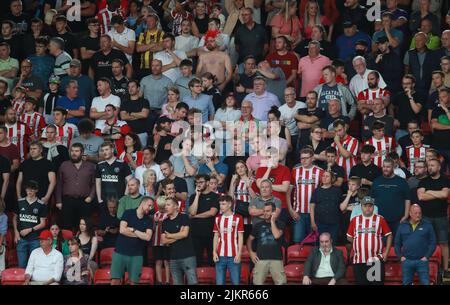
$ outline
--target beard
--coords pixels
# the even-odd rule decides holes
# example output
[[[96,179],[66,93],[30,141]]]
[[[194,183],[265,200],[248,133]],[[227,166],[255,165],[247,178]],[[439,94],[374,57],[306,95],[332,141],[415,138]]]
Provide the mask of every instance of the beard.
[[[377,84],[369,83],[368,82],[368,87],[371,89],[376,89],[377,88]]]
[[[74,163],[78,163],[82,160],[82,156],[76,157],[72,157],[71,155],[71,162]]]
[[[215,46],[213,46],[209,44],[208,43],[207,48],[210,52],[211,51],[215,50]]]

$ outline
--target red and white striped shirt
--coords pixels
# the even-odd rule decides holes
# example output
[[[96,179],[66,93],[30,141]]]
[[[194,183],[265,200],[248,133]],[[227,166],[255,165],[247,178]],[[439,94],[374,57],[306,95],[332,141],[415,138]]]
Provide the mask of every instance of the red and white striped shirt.
[[[372,137],[365,142],[365,144],[369,144],[375,147],[375,151],[374,162],[375,165],[381,168],[382,164],[388,153],[395,150],[396,145],[394,140],[393,137],[385,136],[383,138],[379,140],[373,137]]]
[[[133,161],[138,165],[136,166],[141,166],[143,163],[143,155],[142,151],[136,151],[131,154],[132,156],[132,161]],[[127,156],[125,150],[123,150],[120,154],[118,158],[128,164],[130,161]]]
[[[324,170],[317,166],[313,165],[309,170],[301,166],[294,168],[291,178],[291,183],[294,187],[295,192],[294,199],[294,205],[293,209],[297,212],[304,213],[310,213],[310,201],[313,191],[319,186]]]
[[[45,127],[46,125],[44,117],[40,113],[36,112],[32,112],[34,113],[24,113],[20,115],[19,120],[19,121],[24,123],[25,124],[29,127],[31,131],[31,135],[38,139],[40,138],[40,135],[42,131]]]
[[[114,12],[109,11],[106,7],[98,12],[97,17],[99,21],[100,27],[101,35],[108,33],[111,29],[112,25],[111,24],[111,20],[113,16],[120,15],[125,21],[126,17],[125,14],[119,9]]]
[[[241,215],[234,214],[229,216],[220,215],[216,216],[215,221],[213,233],[219,233],[218,250],[218,256],[231,257],[235,257],[238,252],[238,233],[244,232],[243,220]]]
[[[383,88],[378,88],[375,90],[373,90],[369,88],[367,88],[359,93],[357,99],[359,101],[365,101],[366,105],[373,105],[374,99],[379,98],[383,99],[383,101],[388,98],[389,98],[391,94],[390,93],[387,89]],[[364,119],[368,116],[364,115],[363,119]],[[383,113],[386,114],[386,108]]]
[[[11,143],[15,144],[17,146],[21,162],[25,159],[25,157],[28,152],[28,144],[29,138],[31,134],[31,131],[28,126],[23,123],[19,122],[14,123],[16,124],[10,125],[6,123],[5,126],[7,127],[8,131],[8,137]]]
[[[57,127],[55,141],[69,148],[72,141],[75,137],[79,136],[79,134],[77,126],[71,123],[66,122],[64,125],[60,126],[55,126]],[[45,128],[42,133],[42,138],[46,138]]]
[[[382,238],[391,234],[392,233],[386,221],[382,216],[374,214],[372,217],[365,217],[361,215],[354,217],[351,221],[346,235],[353,238],[353,248],[354,252],[353,263],[358,264],[366,263],[376,257],[380,259],[382,258],[382,253],[383,247]]]
[[[357,139],[352,137],[349,135],[347,135],[344,140],[341,140],[341,144],[342,144],[344,148],[352,154],[352,156],[348,158],[343,157],[340,153],[335,142],[334,142],[330,145],[335,148],[337,152],[337,155],[336,162],[339,166],[343,167],[346,173],[346,177],[348,178],[349,177],[351,168],[357,163],[357,158],[359,143]]]
[[[12,106],[16,113],[18,118],[19,118],[21,114],[23,114],[24,111],[25,99],[19,100],[16,99],[12,101]]]
[[[250,203],[251,199],[250,193],[248,188],[247,185],[244,180],[240,180],[235,190],[235,200],[240,200],[244,202]],[[249,217],[243,217],[244,225],[251,224],[251,216],[247,216]]]
[[[154,221],[154,225],[153,246],[164,246],[164,244],[162,244],[161,236],[162,234],[162,224],[165,219],[167,219],[167,213],[162,213],[159,211],[157,211],[154,215],[153,219]]]
[[[426,152],[429,148],[429,145],[423,144],[419,147],[415,147],[414,145],[407,146],[406,149],[407,167],[411,174],[414,174],[414,170],[415,164],[418,161],[425,161],[426,153]]]

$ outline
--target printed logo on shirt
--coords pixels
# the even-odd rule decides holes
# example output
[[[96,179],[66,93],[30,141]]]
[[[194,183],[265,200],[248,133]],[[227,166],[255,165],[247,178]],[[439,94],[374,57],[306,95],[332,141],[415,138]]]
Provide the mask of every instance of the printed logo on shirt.
[[[114,170],[115,173],[119,173],[120,172],[120,168],[119,167],[115,167]]]
[[[105,182],[119,182],[119,178],[118,175],[102,175],[102,181]]]
[[[39,212],[37,208],[36,208],[34,209],[33,210],[33,214],[38,215],[38,211]]]
[[[37,216],[33,215],[21,214],[19,216],[20,222],[39,223],[38,222]]]

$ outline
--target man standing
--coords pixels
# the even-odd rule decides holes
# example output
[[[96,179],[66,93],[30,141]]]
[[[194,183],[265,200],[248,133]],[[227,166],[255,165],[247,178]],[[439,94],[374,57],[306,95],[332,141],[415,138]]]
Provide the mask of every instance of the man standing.
[[[356,73],[350,81],[349,88],[352,93],[355,97],[358,97],[359,93],[365,89],[369,88],[368,81],[368,77],[369,73],[376,70],[371,70],[367,68],[366,59],[362,56],[355,56],[352,61],[353,68],[355,69]],[[381,88],[386,88],[386,84],[384,81],[383,77],[379,74],[378,87]]]
[[[351,168],[357,163],[356,160],[358,152],[358,148],[359,144],[358,139],[354,138],[347,134],[347,128],[346,124],[344,120],[339,119],[334,121],[333,125],[335,133],[334,141],[331,145],[331,147],[335,148],[338,155],[336,164],[343,167],[346,173],[345,181],[349,177]]]
[[[70,159],[69,152],[68,148],[61,143],[57,142],[57,128],[54,124],[49,124],[44,128],[45,134],[45,138],[40,139],[43,146],[43,157],[52,162],[55,172],[57,172],[62,163]]]
[[[274,203],[274,210],[277,219],[281,212],[281,206],[282,204],[280,199],[273,196],[272,187],[272,182],[268,179],[265,180],[261,181],[259,189],[260,189],[260,196],[251,199],[249,206],[249,215],[252,216],[252,221],[253,227],[260,222],[264,221],[264,207],[266,203]]]
[[[165,160],[167,161],[163,161],[160,165],[160,169],[165,179],[168,180],[166,179],[172,180],[175,186],[175,197],[177,201],[186,201],[188,197],[188,189],[186,181],[184,178],[176,176],[174,170],[173,163],[172,165],[171,161]],[[152,154],[154,159],[155,153],[155,151],[153,150]],[[161,187],[161,185],[159,182],[158,192]],[[136,177],[138,177],[136,173]],[[144,153],[145,155],[145,150]],[[136,172],[137,174],[137,169]]]
[[[383,175],[377,178],[373,183],[371,191],[372,196],[377,203],[378,213],[384,217],[392,231],[395,234],[400,223],[401,223],[407,220],[409,216],[410,200],[410,192],[406,180],[394,174],[394,162],[391,158],[386,158],[383,163],[382,168]]]
[[[145,248],[151,240],[153,232],[153,220],[148,216],[153,206],[153,200],[149,197],[143,197],[137,209],[131,209],[124,212],[120,222],[120,233],[117,239],[114,252],[112,257],[111,272],[111,285],[120,285],[126,271],[132,285],[139,284],[143,263],[143,255]]]
[[[69,74],[70,63],[72,58],[68,53],[64,51],[65,43],[63,39],[59,37],[54,37],[50,39],[49,48],[49,54],[55,57],[55,60],[53,74],[61,78]]]
[[[54,107],[53,114],[54,124],[56,127],[56,142],[57,142],[69,148],[73,139],[79,135],[77,127],[73,124],[66,122],[67,110],[63,108],[59,107]],[[45,130],[42,135],[42,138],[46,138]]]
[[[354,253],[353,260],[353,267],[357,285],[383,285],[385,276],[385,266],[392,243],[393,238],[392,233],[387,223],[383,217],[374,213],[374,208],[375,200],[369,196],[365,196],[361,201],[362,210],[362,214],[353,218],[350,223],[347,233],[347,238],[349,242],[353,244],[353,249]],[[382,251],[383,247],[383,238],[387,238],[385,251]]]
[[[283,258],[282,251],[283,233],[285,226],[284,222],[278,220],[275,211],[275,204],[272,202],[267,202],[264,207],[263,216],[263,221],[260,222],[254,225],[251,233],[247,240],[247,247],[251,259],[255,265],[253,272],[253,285],[263,285],[269,272],[275,284],[280,285],[286,284],[286,276],[284,272]],[[256,253],[253,249],[254,240],[256,243]]]
[[[449,251],[448,244],[448,235],[449,229],[447,209],[448,205],[447,200],[449,194],[450,184],[448,179],[441,174],[441,166],[439,160],[435,159],[427,161],[428,173],[428,177],[420,180],[417,191],[420,207],[422,208],[424,219],[428,220],[433,226],[436,235],[437,243],[441,246],[443,264],[444,276],[446,278],[450,277],[448,270]]]
[[[122,100],[120,115],[121,119],[127,122],[130,127],[132,131],[138,135],[142,145],[144,148],[147,144],[148,134],[146,128],[146,122],[150,112],[150,105],[148,100],[140,96],[140,83],[136,80],[130,80],[128,83],[128,94],[129,98],[126,98]]]
[[[97,81],[97,89],[100,95],[94,98],[90,110],[90,118],[95,121],[95,125],[96,129],[105,124],[105,121],[108,116],[105,110],[107,105],[110,104],[117,108],[116,115],[118,116],[120,109],[121,105],[121,101],[119,97],[111,93],[111,81],[107,78],[102,78]]]
[[[119,15],[111,17],[111,24],[113,28],[106,34],[112,38],[112,47],[123,52],[127,58],[129,63],[132,64],[132,56],[134,52],[135,48],[135,31],[125,26],[123,17]]]
[[[154,56],[155,53],[164,50],[162,42],[163,42],[164,32],[158,29],[158,25],[159,19],[156,14],[149,14],[145,20],[147,28],[146,31],[139,34],[138,41],[136,45],[136,52],[140,54],[140,67],[138,75],[138,79],[142,79],[143,77],[153,73],[152,68]]]
[[[33,250],[39,247],[38,237],[40,232],[46,227],[47,213],[47,205],[36,197],[39,189],[39,186],[37,182],[31,180],[25,183],[26,196],[20,196],[13,217],[13,225],[15,236],[14,240],[17,246],[18,267],[25,268],[30,254]]]
[[[74,143],[70,148],[70,161],[63,162],[58,171],[56,191],[56,206],[60,209],[62,209],[63,227],[69,230],[77,229],[81,218],[91,216],[92,207],[92,202],[95,198],[95,175],[96,169],[93,163],[81,160],[84,153],[84,146],[80,143]]]
[[[364,142],[364,144],[368,144],[374,146],[375,148],[374,164],[381,168],[384,160],[390,152],[395,152],[396,145],[395,141],[392,137],[385,135],[384,131],[385,125],[382,121],[375,121],[372,126],[372,130],[373,136]]]
[[[195,195],[192,195],[189,200],[190,204],[189,209],[189,214],[191,218],[192,225],[192,238],[197,259],[197,263],[201,264],[203,261],[203,251],[206,249],[208,257],[207,263],[209,266],[213,266],[213,229],[215,217],[219,210],[218,200],[219,196],[217,194],[210,191],[209,184],[210,177],[205,174],[200,174],[195,177],[196,183]]]
[[[124,73],[124,62],[120,59],[116,58],[118,59],[113,59],[111,67],[112,70],[111,85],[112,94],[117,96],[123,101],[126,96],[127,92],[127,88],[129,80],[123,73]]]
[[[382,99],[382,100],[386,109],[390,102],[390,92],[383,88],[379,88],[380,74],[376,71],[370,71],[367,77],[367,81],[368,87],[360,92],[357,97],[358,103],[358,109],[365,117],[373,112],[373,105],[375,99]]]
[[[74,124],[76,125],[85,115],[85,101],[78,96],[78,90],[79,86],[77,80],[71,80],[67,82],[65,89],[66,95],[59,98],[56,103],[56,107],[60,107],[66,109],[67,113],[66,118],[68,123]]]
[[[393,93],[400,91],[401,78],[403,69],[403,64],[399,55],[393,50],[387,37],[383,36],[376,40],[376,44],[377,52],[374,58],[374,68],[382,75],[384,75],[385,81],[387,85],[388,90]]]
[[[291,184],[287,199],[288,204],[287,205],[289,213],[294,221],[293,226],[293,243],[300,243],[309,233],[311,227],[310,218],[310,202],[312,194],[317,187],[319,186],[324,170],[313,164],[314,151],[310,148],[303,148],[300,153],[300,159],[301,165],[294,168],[291,177]],[[291,204],[291,193],[294,192],[294,205]]]
[[[174,83],[181,76],[180,67],[181,61],[187,58],[186,52],[180,51],[175,49],[175,37],[169,33],[165,33],[163,40],[163,46],[164,50],[161,51],[154,54],[154,59],[159,59],[162,63],[162,69],[163,75],[167,76]]]
[[[64,42],[64,50],[73,58],[80,58],[79,53],[78,42],[74,34],[70,32],[67,31],[67,17],[63,15],[57,15],[55,19],[55,21],[56,37],[60,37]]]
[[[413,283],[414,275],[417,271],[421,285],[429,285],[429,259],[434,253],[436,246],[436,238],[432,224],[428,221],[422,218],[422,211],[419,205],[413,204],[410,208],[409,215],[410,217],[409,222],[401,223],[395,237],[395,251],[397,256],[400,257],[402,264],[402,271],[403,285],[412,285]]]
[[[155,171],[156,175],[156,178],[157,182],[158,182],[164,179],[164,176],[160,168],[160,165],[156,164],[154,161],[156,153],[154,148],[152,147],[145,147],[142,151],[142,165],[137,167],[134,174],[134,177],[139,180],[140,184],[140,191],[143,192],[144,190],[144,182],[143,175],[144,177],[144,172],[150,169]]]
[[[109,141],[114,143],[114,149],[119,157],[125,149],[124,142],[125,136],[131,132],[130,128],[125,121],[119,120],[117,113],[117,109],[114,105],[108,104],[105,108],[106,120],[96,128],[95,133],[98,136],[102,136],[105,141]]]
[[[381,169],[373,163],[373,160],[375,152],[375,147],[368,144],[362,145],[360,157],[362,162],[352,167],[350,173],[349,177],[357,177],[361,178],[361,186],[370,189],[375,179],[382,175]]]
[[[13,81],[17,75],[19,68],[19,63],[17,59],[10,57],[10,46],[5,42],[0,43],[0,78],[8,83],[8,88],[13,88]],[[8,94],[10,93],[12,92],[8,92]]]
[[[190,96],[185,96],[182,101],[188,105],[190,109],[195,108],[202,112],[202,122],[203,124],[209,121],[212,121],[214,117],[215,111],[212,99],[212,97],[208,95],[202,93],[202,89],[203,91],[201,80],[197,78],[193,78],[188,84],[191,92]]]
[[[121,219],[124,214],[127,210],[134,209],[136,209],[140,204],[142,196],[139,192],[140,181],[135,178],[130,178],[127,183],[127,187],[128,193],[121,198],[120,197],[117,213],[117,219]]]
[[[101,155],[104,161],[102,161],[97,164],[96,180],[96,193],[99,204],[103,203],[108,198],[113,197],[117,199],[122,197],[125,193],[126,189],[126,184],[131,177],[131,172],[128,165],[115,157],[113,153],[114,149],[114,144],[110,142],[104,142],[101,146]]]
[[[298,66],[298,59],[294,52],[288,50],[289,42],[285,36],[278,36],[275,40],[275,52],[267,56],[266,59],[269,63],[272,68],[279,67],[283,70],[286,78],[286,86],[296,87],[297,72]]]
[[[244,97],[244,101],[250,101],[253,105],[253,110],[252,115],[257,119],[266,123],[268,119],[268,113],[272,106],[280,107],[280,102],[277,96],[271,93],[266,90],[266,82],[265,78],[261,76],[254,77],[253,86],[253,92]]]
[[[103,138],[95,135],[94,133],[95,129],[94,123],[88,118],[80,120],[77,126],[79,131],[80,136],[73,139],[72,144],[78,143],[82,144],[84,148],[84,152],[82,157],[84,161],[89,161],[95,163],[97,163],[99,159],[99,153],[101,144],[104,142]]]

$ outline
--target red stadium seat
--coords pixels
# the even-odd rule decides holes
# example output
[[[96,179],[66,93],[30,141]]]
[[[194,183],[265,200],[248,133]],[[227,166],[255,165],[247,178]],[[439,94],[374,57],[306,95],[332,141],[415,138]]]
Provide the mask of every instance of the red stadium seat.
[[[153,257],[153,248],[152,246],[148,246],[147,249],[147,261],[149,266],[154,266],[154,262],[155,264]]]
[[[110,285],[111,283],[111,276],[109,267],[104,269],[97,269],[94,276],[94,285]]]
[[[402,271],[401,264],[399,263],[389,263],[389,262],[385,264],[385,282],[390,283],[402,284]]]
[[[112,263],[112,256],[115,250],[115,248],[111,248],[113,247],[109,248],[106,248],[101,250],[100,253],[100,267],[110,266]]]
[[[430,125],[427,121],[423,121],[420,126],[422,131],[423,135],[426,136],[431,134],[431,129]]]
[[[439,245],[437,245],[435,250],[433,254],[429,259],[430,263],[436,263],[439,268],[442,262],[442,256],[441,249]]]
[[[198,267],[197,270],[197,276],[198,284],[203,285],[215,285],[216,283],[216,279],[215,268],[213,267]]]
[[[249,281],[249,266],[250,265],[241,263],[241,269],[240,284],[243,285],[248,285]],[[226,284],[231,284],[231,280],[229,271],[227,271],[226,278]]]
[[[249,264],[251,260],[250,257],[247,247],[244,245],[242,249],[241,259],[241,263],[244,264]]]
[[[353,271],[353,267],[351,265],[347,267],[346,274],[346,280],[347,280],[349,284],[355,284],[356,281],[355,278]]]
[[[3,271],[1,275],[1,285],[22,285],[25,281],[25,269],[21,268],[8,268]]]
[[[301,245],[293,245],[287,248],[287,264],[298,263],[304,263],[307,259],[310,253],[313,248],[313,246],[307,245],[299,246]]]
[[[67,240],[73,238],[73,236],[74,236],[72,231],[70,230],[62,230],[62,235],[64,240]]]
[[[349,259],[346,246],[336,246],[336,249],[341,250],[343,252],[344,260],[344,261],[346,265],[349,263],[348,260]]]
[[[138,285],[154,285],[155,275],[154,269],[149,267],[143,267],[140,279]],[[125,275],[125,284],[130,284],[128,276],[128,272],[126,272]]]
[[[285,272],[287,280],[287,284],[302,284],[303,279],[304,265],[305,264],[290,264],[285,266]]]
[[[9,249],[15,249],[16,245],[14,241],[14,231],[12,229],[8,229],[6,235],[6,248]]]
[[[7,249],[6,252],[6,258],[5,256],[6,264],[7,268],[17,267],[18,265],[17,249]]]

